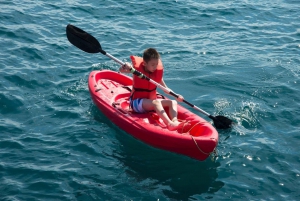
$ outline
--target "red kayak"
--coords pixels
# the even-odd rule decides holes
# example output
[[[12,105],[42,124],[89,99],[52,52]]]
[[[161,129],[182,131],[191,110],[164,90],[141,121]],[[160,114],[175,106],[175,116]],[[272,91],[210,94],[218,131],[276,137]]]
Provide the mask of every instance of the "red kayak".
[[[104,70],[102,71],[92,71],[89,76],[88,83],[91,96],[97,107],[115,124],[123,130],[134,137],[147,144],[157,148],[180,154],[199,160],[205,160],[210,154],[214,152],[218,143],[218,133],[214,127],[207,121],[186,109],[180,105],[178,105],[178,120],[184,122],[182,127],[175,131],[169,131],[164,123],[155,112],[150,112],[143,114],[133,112],[129,105],[129,98],[132,86],[132,78],[123,74],[108,70]],[[165,98],[164,96],[157,94],[158,98]]]

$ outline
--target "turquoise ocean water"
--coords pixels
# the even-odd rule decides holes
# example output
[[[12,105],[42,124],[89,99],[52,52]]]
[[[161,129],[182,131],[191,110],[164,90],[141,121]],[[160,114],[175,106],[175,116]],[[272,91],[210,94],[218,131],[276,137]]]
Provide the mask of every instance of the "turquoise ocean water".
[[[127,1],[66,0],[62,1],[10,1],[0,1],[0,185],[0,200],[80,200],[84,201],[97,200],[141,200],[145,201],[188,200],[299,200],[300,168],[299,146],[300,140],[300,92],[300,2],[295,0],[253,1],[246,0],[236,1],[207,0]],[[129,54],[140,55],[146,47],[155,47],[160,51],[166,71],[165,80],[169,88],[182,95],[190,102],[214,115],[224,115],[238,123],[232,130],[219,131],[218,159],[200,162],[186,157],[153,148],[136,140],[111,123],[92,103],[87,86],[87,77],[92,70],[110,69],[116,71],[119,65],[100,54],[88,54],[72,46],[66,38],[65,29],[70,22],[95,36],[107,52],[124,61],[129,61]],[[204,115],[192,109],[198,115]]]

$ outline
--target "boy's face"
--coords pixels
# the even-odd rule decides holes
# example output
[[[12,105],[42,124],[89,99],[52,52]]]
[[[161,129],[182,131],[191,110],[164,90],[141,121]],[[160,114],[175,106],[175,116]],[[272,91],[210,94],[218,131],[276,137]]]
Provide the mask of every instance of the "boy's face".
[[[150,61],[146,62],[144,62],[144,65],[147,71],[152,72],[154,72],[157,68],[159,60],[160,59],[151,59]]]

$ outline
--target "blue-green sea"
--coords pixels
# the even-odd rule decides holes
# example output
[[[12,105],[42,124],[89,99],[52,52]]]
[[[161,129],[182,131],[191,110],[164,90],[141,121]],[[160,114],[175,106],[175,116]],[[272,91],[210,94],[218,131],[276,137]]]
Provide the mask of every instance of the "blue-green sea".
[[[102,200],[109,201],[244,200],[284,200],[295,201],[300,200],[300,155],[300,2],[296,0],[275,0],[271,1],[247,0],[169,0],[145,1],[83,0],[43,1],[39,0],[7,1],[1,0],[0,5],[0,196],[1,201],[53,200],[80,201]],[[200,108],[213,115],[224,115],[237,123],[231,130],[219,130],[218,154],[216,158],[211,157],[204,161],[199,161],[180,155],[153,148],[139,141],[120,129],[102,114],[91,100],[87,84],[90,71],[107,69],[118,71],[119,65],[101,54],[88,54],[70,44],[66,36],[66,24],[72,24],[88,32],[98,39],[105,51],[127,63],[131,54],[141,56],[146,47],[154,47],[159,51],[165,67],[164,79],[169,88]],[[182,105],[211,122],[209,118],[186,105]]]

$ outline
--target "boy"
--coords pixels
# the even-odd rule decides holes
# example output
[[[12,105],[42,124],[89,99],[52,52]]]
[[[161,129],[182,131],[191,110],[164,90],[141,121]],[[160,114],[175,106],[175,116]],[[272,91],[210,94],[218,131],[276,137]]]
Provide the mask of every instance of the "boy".
[[[131,93],[130,100],[130,104],[132,109],[136,112],[140,113],[144,113],[153,110],[155,110],[159,116],[164,122],[169,130],[177,130],[181,125],[177,118],[177,102],[174,100],[157,99],[156,94],[156,86],[148,81],[140,78],[133,74],[133,89]],[[166,88],[167,87],[163,79],[163,66],[160,59],[160,54],[153,48],[147,48],[143,54],[143,58],[132,56],[130,57],[132,61],[134,68],[153,80],[160,84]],[[120,73],[130,73],[130,69],[132,66],[127,63],[119,68]],[[168,107],[169,111],[170,119],[169,117],[163,107]],[[183,101],[183,97],[180,94],[177,100],[181,102]]]

